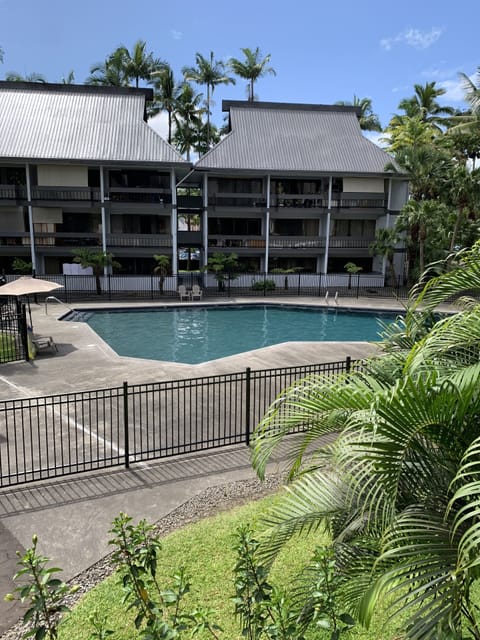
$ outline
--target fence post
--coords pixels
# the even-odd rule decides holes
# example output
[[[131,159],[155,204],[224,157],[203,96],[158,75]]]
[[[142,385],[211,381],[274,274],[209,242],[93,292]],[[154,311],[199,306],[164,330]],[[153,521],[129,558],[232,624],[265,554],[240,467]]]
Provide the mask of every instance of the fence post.
[[[263,286],[264,296],[265,298],[267,294],[266,287],[266,272],[264,272],[263,275]]]
[[[301,294],[301,274],[299,271],[298,276],[298,289],[297,293],[299,297]]]
[[[111,300],[111,275],[110,272],[107,276],[108,288],[108,298],[110,302]]]
[[[345,365],[346,373],[350,373],[351,371],[351,357],[349,356],[346,357]]]
[[[251,425],[250,420],[251,396],[251,368],[247,366],[246,371],[246,391],[245,408],[246,414],[245,437],[245,443],[247,447],[250,443],[250,429]]]
[[[124,438],[125,464],[125,468],[128,469],[130,465],[129,456],[129,431],[128,408],[128,382],[125,381],[123,384],[123,402],[124,424]]]
[[[26,362],[30,361],[30,356],[28,338],[27,322],[26,313],[26,305],[22,303],[20,307],[21,327],[20,333],[21,337],[21,340],[23,347]]]

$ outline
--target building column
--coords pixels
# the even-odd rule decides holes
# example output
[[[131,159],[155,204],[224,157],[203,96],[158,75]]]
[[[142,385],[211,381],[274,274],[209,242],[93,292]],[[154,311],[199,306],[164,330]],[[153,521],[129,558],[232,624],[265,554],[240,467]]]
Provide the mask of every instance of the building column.
[[[35,278],[36,272],[36,263],[35,240],[33,214],[31,191],[30,166],[27,162],[26,167],[26,180],[27,196],[28,216],[30,232],[31,261],[32,265],[32,274]]]
[[[267,275],[269,271],[269,249],[270,227],[270,195],[271,177],[269,173],[267,176],[266,189],[267,189],[266,198],[265,226],[265,268],[264,270]]]
[[[392,183],[391,177],[389,180],[388,187],[387,208],[385,229],[386,227],[387,231],[390,227],[390,209],[391,205]],[[385,283],[385,280],[387,269],[387,259],[385,255],[382,260],[382,274]]]
[[[203,254],[203,267],[206,267],[208,262],[208,175],[206,172],[203,176],[202,195],[202,206],[203,204],[202,213],[202,232]]]
[[[329,179],[328,195],[327,216],[325,234],[325,243],[324,264],[323,269],[324,275],[327,275],[328,264],[329,250],[330,225],[331,221],[332,192],[332,187],[333,179],[331,175]]]
[[[171,225],[172,247],[172,273],[176,275],[178,274],[178,234],[178,223],[177,200],[176,181],[174,168],[170,170],[170,183],[172,202]]]
[[[103,254],[107,254],[107,235],[106,220],[105,191],[104,174],[104,170],[103,166],[100,166],[100,194],[101,214],[102,236],[102,250]],[[109,268],[105,264],[104,269],[104,276],[107,276]]]

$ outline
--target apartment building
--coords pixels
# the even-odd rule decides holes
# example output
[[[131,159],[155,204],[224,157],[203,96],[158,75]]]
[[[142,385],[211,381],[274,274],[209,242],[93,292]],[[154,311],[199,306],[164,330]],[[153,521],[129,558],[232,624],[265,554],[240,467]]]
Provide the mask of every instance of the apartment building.
[[[190,170],[190,165],[146,124],[146,102],[154,97],[151,89],[142,89],[12,82],[0,82],[0,268],[9,273],[14,256],[31,263],[38,274],[58,274],[73,260],[72,248],[93,247],[114,253],[125,273],[151,272],[154,252],[170,255],[175,263],[176,205],[176,184]]]
[[[405,176],[392,170],[393,158],[364,136],[359,125],[357,107],[231,101],[223,103],[223,109],[229,113],[230,133],[195,165],[195,171],[202,174],[205,217],[208,221],[208,251],[235,252],[244,263],[263,271],[278,269],[297,269],[310,273],[344,273],[344,265],[351,260],[366,272],[385,272],[385,263],[371,255],[369,250],[377,229],[391,227],[408,196],[408,184]],[[397,273],[402,273],[403,255],[400,250],[396,259]]]
[[[342,273],[346,262],[354,262],[367,273],[385,274],[385,262],[370,255],[369,249],[378,228],[390,227],[407,198],[406,177],[388,169],[393,159],[361,134],[355,107],[228,101],[222,105],[229,115],[230,130],[223,140],[192,166],[146,124],[146,102],[154,97],[150,89],[0,82],[0,268],[9,274],[14,256],[31,261],[37,274],[61,274],[72,261],[72,249],[88,246],[112,252],[125,274],[148,274],[154,266],[153,253],[171,256],[172,271],[205,265],[212,252],[236,253],[246,270],[298,269],[308,273]],[[400,249],[396,261],[397,272],[402,273],[403,257]]]

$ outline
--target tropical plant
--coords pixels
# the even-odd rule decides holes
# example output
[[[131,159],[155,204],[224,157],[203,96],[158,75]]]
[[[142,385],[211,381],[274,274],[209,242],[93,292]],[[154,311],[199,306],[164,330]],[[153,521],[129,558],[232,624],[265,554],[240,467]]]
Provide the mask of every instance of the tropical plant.
[[[59,616],[70,610],[65,603],[65,598],[79,589],[75,586],[69,586],[53,575],[62,569],[47,566],[49,561],[47,557],[38,554],[37,547],[38,539],[35,534],[32,538],[32,545],[23,555],[17,552],[19,569],[12,579],[17,580],[21,579],[23,583],[15,589],[16,594],[7,594],[4,598],[8,601],[18,600],[28,606],[23,615],[23,621],[29,628],[22,637],[24,638],[33,637],[37,640],[56,640],[58,633]]]
[[[345,269],[349,275],[348,282],[348,289],[352,288],[351,287],[351,283],[352,275],[355,275],[360,273],[363,269],[361,266],[359,266],[352,262],[347,262],[344,266]]]
[[[235,84],[235,80],[226,74],[226,68],[223,62],[214,59],[214,53],[210,52],[209,58],[206,58],[201,54],[197,52],[195,56],[196,67],[184,67],[182,70],[185,80],[191,80],[206,87],[206,109],[207,119],[206,138],[207,148],[211,143],[210,132],[211,98],[216,86],[220,84]]]
[[[346,101],[338,101],[334,104],[341,106],[352,106],[358,108],[360,112],[359,115],[359,123],[362,130],[382,132],[382,127],[378,115],[373,112],[372,102],[371,98],[360,98],[354,95],[352,102]]]
[[[198,140],[198,132],[202,125],[202,117],[203,110],[200,105],[202,98],[202,94],[196,94],[191,85],[187,83],[183,83],[179,92],[176,105],[176,109],[173,116],[175,124],[175,131],[173,137],[173,141],[175,146],[182,154],[186,154],[187,161],[190,161],[190,157],[191,151],[196,149]]]
[[[394,261],[395,255],[395,249],[400,240],[398,232],[395,228],[383,228],[377,230],[374,242],[371,244],[369,248],[371,255],[376,255],[386,259],[390,272],[392,286],[396,286],[397,282],[397,278]]]
[[[15,257],[12,262],[12,270],[16,273],[23,275],[27,275],[32,274],[32,261],[26,261],[20,258]]]
[[[445,94],[447,89],[436,86],[436,82],[426,82],[425,85],[415,84],[413,97],[403,99],[399,104],[399,108],[405,111],[408,116],[419,116],[423,122],[429,123],[438,130],[441,130],[441,125],[445,125],[449,122],[444,116],[451,116],[455,114],[455,109],[449,106],[442,105],[438,102],[437,98]]]
[[[263,548],[263,558],[269,561],[293,534],[312,532],[319,527],[327,528],[332,534],[342,599],[365,626],[369,625],[380,602],[387,602],[392,619],[403,614],[403,638],[421,640],[444,638],[460,640],[464,629],[476,640],[480,638],[480,617],[471,595],[479,579],[480,539],[478,535],[480,512],[480,430],[478,420],[480,405],[480,305],[474,299],[463,312],[441,319],[411,344],[394,339],[389,355],[377,357],[339,377],[312,376],[291,386],[276,399],[257,429],[253,442],[253,463],[261,478],[272,454],[288,433],[296,433],[289,465],[290,486],[287,495],[266,519],[270,535]],[[465,291],[471,283],[480,288],[480,245],[459,255],[453,269],[431,280],[416,296],[408,314],[411,323],[419,306],[431,312],[438,303]]]
[[[155,115],[161,111],[166,111],[168,115],[168,143],[172,144],[172,133],[173,115],[175,111],[180,88],[175,81],[173,71],[170,66],[166,64],[163,69],[152,72],[150,81],[153,86],[154,92],[154,103],[148,107],[148,112],[150,116]]]
[[[22,75],[14,71],[6,73],[5,80],[12,82],[22,82],[43,83],[47,82],[46,78],[40,73],[34,72],[28,74]]]
[[[107,269],[116,268],[120,268],[121,266],[114,258],[113,254],[108,252],[96,251],[89,248],[82,247],[74,250],[72,252],[74,256],[73,260],[84,268],[92,268],[96,284],[96,291],[99,296],[102,292],[101,281],[101,277]]]
[[[159,275],[159,286],[160,294],[163,295],[165,278],[168,274],[170,267],[170,256],[156,254],[152,257],[156,260],[156,265],[154,268],[154,273]]]
[[[75,82],[75,75],[73,69],[72,71],[71,69],[67,75],[62,77],[62,84],[68,84],[68,85],[76,83]]]
[[[255,101],[254,85],[257,80],[268,74],[276,75],[275,68],[268,66],[272,55],[268,54],[263,58],[258,46],[255,50],[248,48],[241,49],[245,57],[243,61],[234,57],[229,60],[228,64],[233,72],[240,77],[248,81],[247,89],[248,93],[248,101]]]
[[[238,256],[234,253],[229,254],[215,253],[208,258],[207,265],[202,269],[205,271],[212,272],[217,280],[219,290],[223,291],[225,287],[225,281],[229,282],[236,278],[239,269]]]
[[[90,69],[90,74],[84,84],[91,85],[98,85],[124,87],[129,85],[129,79],[127,66],[128,54],[128,50],[124,47],[118,47],[115,51],[110,54],[104,62],[93,64]]]

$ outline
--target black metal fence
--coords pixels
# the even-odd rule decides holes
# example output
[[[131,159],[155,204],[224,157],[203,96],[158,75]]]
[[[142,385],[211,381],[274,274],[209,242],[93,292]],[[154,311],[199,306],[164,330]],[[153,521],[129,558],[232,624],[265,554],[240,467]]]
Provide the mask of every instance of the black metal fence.
[[[62,289],[55,290],[54,296],[64,302],[69,303],[77,301],[143,300],[160,300],[178,299],[178,286],[183,285],[190,290],[194,284],[199,285],[205,297],[221,298],[226,297],[249,297],[294,296],[354,298],[363,297],[376,298],[383,297],[408,298],[408,288],[404,286],[403,279],[399,278],[394,286],[383,286],[383,277],[366,274],[357,275],[337,274],[278,274],[250,273],[236,274],[233,278],[227,274],[210,274],[199,272],[186,272],[175,275],[162,276],[157,275],[122,275],[118,274],[103,276],[97,279],[92,275],[39,275],[39,277],[62,285]],[[46,296],[38,295],[42,301]],[[14,278],[8,275],[9,280]]]
[[[128,468],[129,464],[242,443],[248,444],[253,430],[279,392],[297,380],[314,373],[337,375],[350,369],[352,361],[348,358],[340,362],[264,370],[246,370],[242,372],[199,378],[135,385],[124,384],[120,387],[34,398],[0,401],[0,488],[56,477],[123,465]]]
[[[0,363],[4,363],[28,359],[27,326],[25,305],[20,303],[17,298],[5,297],[0,297]]]

